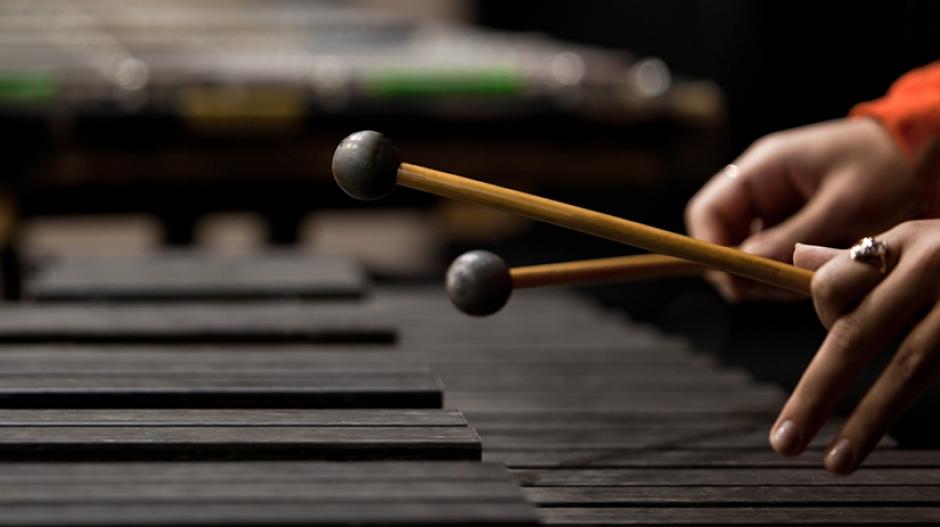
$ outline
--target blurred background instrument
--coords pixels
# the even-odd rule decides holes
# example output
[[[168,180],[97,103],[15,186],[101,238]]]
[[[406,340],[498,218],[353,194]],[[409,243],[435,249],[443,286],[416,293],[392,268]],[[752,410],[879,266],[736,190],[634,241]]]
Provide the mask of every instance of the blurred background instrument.
[[[722,102],[718,89],[709,82],[674,79],[663,60],[554,40],[546,36],[486,30],[455,21],[430,21],[392,9],[372,9],[331,2],[224,2],[3,2],[0,7],[5,49],[0,54],[0,106],[10,147],[22,168],[7,177],[20,197],[22,215],[128,212],[155,214],[163,238],[170,243],[190,243],[198,218],[220,210],[252,211],[266,219],[268,240],[280,243],[297,242],[299,224],[309,212],[347,204],[329,184],[328,162],[337,137],[363,126],[385,129],[418,157],[529,186],[555,183],[562,188],[575,186],[568,174],[579,171],[578,186],[585,190],[623,179],[622,166],[631,165],[631,184],[664,184],[677,173],[667,165],[681,163],[689,141],[701,145],[722,119]],[[513,172],[507,175],[494,160],[512,158]],[[432,17],[441,8],[424,7]]]

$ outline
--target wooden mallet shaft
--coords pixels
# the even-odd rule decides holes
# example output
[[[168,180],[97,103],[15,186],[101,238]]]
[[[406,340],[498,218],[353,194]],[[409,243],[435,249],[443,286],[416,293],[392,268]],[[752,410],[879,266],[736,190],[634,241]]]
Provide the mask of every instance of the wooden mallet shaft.
[[[773,260],[603,213],[425,167],[401,162],[400,155],[392,142],[379,133],[367,131],[352,134],[339,145],[333,159],[334,177],[346,193],[361,199],[378,199],[391,191],[396,184],[453,199],[487,206],[644,249],[652,252],[687,260],[708,267],[806,295],[810,294],[813,272]]]
[[[446,290],[453,304],[464,313],[477,316],[490,315],[500,310],[509,300],[514,290],[555,285],[571,285],[620,280],[635,280],[656,277],[698,274],[704,269],[696,264],[672,257],[652,254],[566,262],[511,268],[497,255],[488,251],[474,250],[463,254],[454,260],[446,274]]]
[[[682,259],[656,254],[639,255],[582,260],[516,267],[509,269],[513,289],[519,289],[558,285],[572,285],[605,282],[628,281],[651,279],[665,277],[692,276],[700,274],[703,270],[702,266]]]
[[[453,199],[485,205],[501,210],[520,214],[541,221],[641,248],[653,252],[674,257],[792,291],[808,295],[813,274],[807,270],[744,252],[734,248],[722,246],[621,218],[518,191],[403,162],[397,172],[397,181],[399,185]]]

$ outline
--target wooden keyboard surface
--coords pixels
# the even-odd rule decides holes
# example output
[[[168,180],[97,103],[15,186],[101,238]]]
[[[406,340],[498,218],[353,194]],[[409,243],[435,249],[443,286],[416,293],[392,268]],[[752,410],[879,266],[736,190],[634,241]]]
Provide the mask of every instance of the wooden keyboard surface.
[[[510,525],[759,525],[940,524],[940,451],[899,449],[887,438],[863,468],[848,478],[833,477],[821,468],[822,449],[835,425],[830,425],[802,457],[782,458],[769,451],[766,432],[787,394],[775,386],[756,383],[743,372],[722,367],[685,342],[572,295],[553,292],[521,292],[500,315],[482,320],[457,314],[437,287],[378,287],[357,299],[281,299],[281,295],[248,300],[152,301],[130,296],[94,302],[46,303],[0,306],[0,503],[6,512],[0,524],[153,524]],[[148,282],[148,268],[125,269],[124,280]],[[293,277],[266,285],[288,297]],[[357,332],[386,331],[387,341],[357,337]],[[343,334],[345,339],[312,338],[324,334]],[[81,278],[78,268],[57,270]]]

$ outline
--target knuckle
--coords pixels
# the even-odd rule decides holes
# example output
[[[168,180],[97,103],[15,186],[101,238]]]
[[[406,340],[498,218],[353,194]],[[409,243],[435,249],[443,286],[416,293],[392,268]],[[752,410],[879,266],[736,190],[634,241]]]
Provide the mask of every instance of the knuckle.
[[[782,147],[786,141],[786,135],[782,132],[773,132],[762,137],[753,144],[753,150],[758,151],[773,151]]]
[[[691,236],[713,242],[718,241],[713,239],[716,236],[715,229],[721,230],[721,224],[719,216],[715,209],[714,204],[709,200],[697,196],[692,199],[685,210],[684,217],[687,230]]]
[[[910,272],[916,276],[924,277],[928,273],[935,272],[940,266],[940,247],[931,244],[920,249],[917,253],[912,255],[911,270]]]
[[[892,361],[891,367],[895,376],[902,384],[916,386],[927,384],[937,374],[937,356],[931,349],[916,342],[906,342],[899,349]]]
[[[842,293],[838,283],[831,274],[822,270],[816,273],[811,283],[811,293],[820,316],[825,315],[828,317],[840,309]]]
[[[930,279],[940,271],[940,240],[936,240],[931,237],[923,237],[917,239],[915,244],[905,248],[902,256],[904,266],[907,274],[915,279]]]
[[[940,264],[940,241],[934,237],[925,237],[921,243],[921,259],[923,263],[928,269],[932,268],[936,269]]]
[[[699,219],[703,216],[703,212],[702,208],[703,206],[700,194],[696,194],[688,203],[684,212],[684,218],[686,225],[690,232],[691,232]]]
[[[906,238],[917,233],[924,228],[924,220],[909,220],[899,224],[889,231],[891,234],[900,236],[902,238]]]
[[[838,319],[832,326],[829,332],[829,337],[832,341],[834,353],[841,356],[846,356],[850,357],[855,355],[856,351],[864,342],[865,335],[862,325],[855,316],[849,314]]]

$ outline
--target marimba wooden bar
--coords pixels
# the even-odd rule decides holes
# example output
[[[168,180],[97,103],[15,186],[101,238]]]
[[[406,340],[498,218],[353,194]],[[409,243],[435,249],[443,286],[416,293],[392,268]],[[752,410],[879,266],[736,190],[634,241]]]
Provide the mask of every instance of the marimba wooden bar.
[[[441,385],[420,356],[375,346],[307,345],[128,345],[7,345],[0,354],[0,407],[65,408],[168,408],[259,408],[380,408],[393,406],[400,408],[439,408],[443,398]]]
[[[533,525],[532,510],[506,476],[505,469],[495,464],[460,462],[383,462],[355,463],[294,461],[285,462],[221,463],[168,462],[164,463],[5,463],[0,478],[0,525],[207,525],[230,524],[277,525]]]
[[[119,410],[75,409],[69,410],[0,410],[0,460],[21,461],[28,459],[49,460],[123,460],[162,461],[176,459],[228,460],[293,459],[301,452],[304,459],[346,460],[429,459],[480,460],[480,439],[458,412],[435,409],[403,411],[397,410],[191,410]]]
[[[229,257],[191,251],[175,251],[167,250],[156,254],[113,256],[82,254],[59,255],[40,262],[40,271],[30,283],[27,293],[31,298],[45,302],[74,300],[159,301],[177,302],[207,300],[255,300],[285,298],[331,299],[360,299],[367,290],[367,281],[363,269],[350,259],[334,256],[305,256],[286,251],[272,251],[249,257]]]

